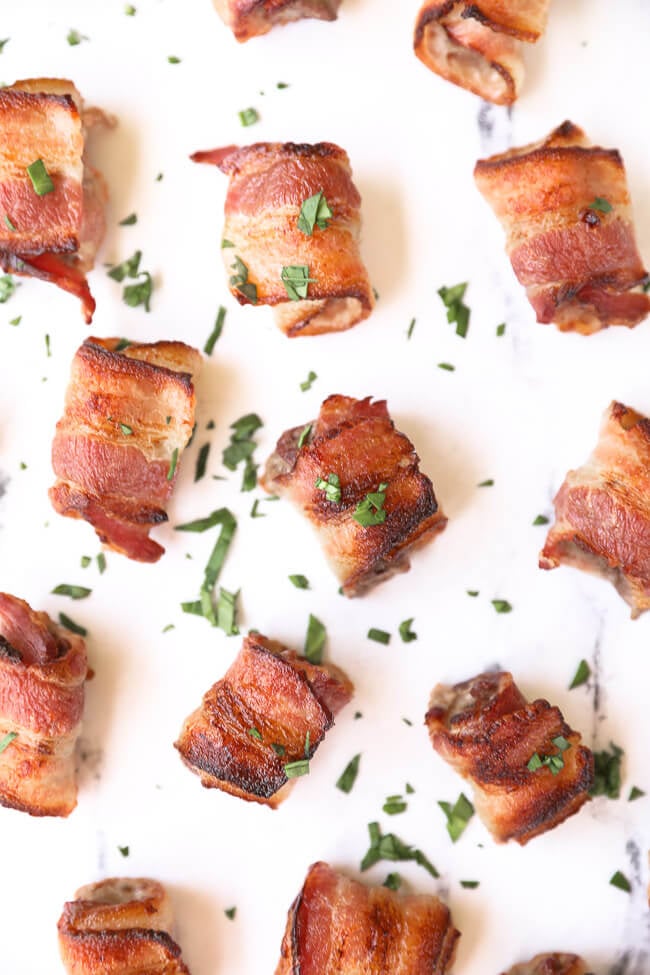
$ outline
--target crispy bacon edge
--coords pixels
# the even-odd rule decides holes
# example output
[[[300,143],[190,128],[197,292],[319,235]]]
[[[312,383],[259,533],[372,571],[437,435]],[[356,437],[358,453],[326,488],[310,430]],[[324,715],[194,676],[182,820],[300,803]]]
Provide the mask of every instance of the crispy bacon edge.
[[[650,609],[650,503],[646,500],[650,491],[650,420],[620,402],[613,401],[605,412],[596,448],[583,466],[568,473],[554,500],[556,520],[549,532],[539,559],[540,568],[548,570],[565,565],[596,574],[610,581],[631,609],[633,619]]]
[[[539,323],[554,323],[562,331],[574,331],[587,336],[611,325],[635,326],[650,314],[650,295],[632,290],[644,284],[648,277],[636,245],[630,197],[621,153],[592,145],[579,127],[567,120],[542,141],[478,161],[474,171],[476,185],[504,227],[507,239],[506,248],[518,281],[524,286]],[[598,209],[600,198],[610,210]]]
[[[352,698],[354,689],[346,674],[332,665],[314,665],[279,643],[259,634],[247,636],[237,657],[222,679],[205,694],[201,706],[187,718],[175,745],[185,765],[200,777],[203,787],[219,789],[234,796],[275,809],[288,795],[296,780],[286,778],[285,765],[313,756],[339,712]]]
[[[542,699],[527,703],[509,672],[488,672],[453,686],[439,685],[434,688],[425,721],[434,750],[474,787],[476,811],[498,843],[515,839],[521,846],[558,825],[577,812],[589,799],[594,780],[594,760],[592,752],[581,744],[581,736],[566,723],[559,709]],[[535,753],[542,757],[560,754],[552,739],[562,736],[571,746],[562,753],[564,765],[556,775],[545,766],[533,771],[528,770],[528,763]]]
[[[589,975],[586,963],[578,955],[563,953],[544,953],[536,956],[528,962],[515,965],[507,972],[502,975]]]
[[[232,294],[240,304],[263,304],[273,306],[277,326],[290,338],[347,330],[365,320],[375,307],[374,292],[360,254],[361,198],[353,181],[348,155],[335,144],[259,143],[243,147],[229,146],[219,149],[196,152],[191,157],[193,162],[215,165],[229,177],[223,238],[230,243],[221,251]],[[333,212],[326,229],[315,227],[311,236],[304,234],[297,226],[303,201],[322,191]],[[310,279],[307,299],[291,300],[282,280],[282,269],[292,265],[308,266]],[[243,284],[236,277],[242,263],[248,278]]]
[[[237,41],[243,43],[256,36],[264,35],[277,26],[281,26],[306,18],[333,21],[337,19],[338,11],[342,0],[214,0],[215,7],[224,22],[232,31]]]
[[[75,746],[80,733],[84,704],[84,685],[88,672],[85,643],[81,637],[54,623],[46,613],[33,611],[25,600],[0,592],[0,741],[10,734],[17,735],[0,755],[0,804],[36,816],[68,817],[78,803],[75,767]]]
[[[261,483],[268,493],[285,495],[298,506],[317,530],[327,558],[342,584],[343,594],[349,597],[361,595],[380,582],[410,569],[410,554],[446,528],[447,518],[438,505],[431,480],[419,471],[419,458],[410,440],[396,429],[383,399],[373,403],[371,396],[361,400],[333,394],[322,403],[318,419],[309,424],[286,431],[278,441],[275,451],[268,460]],[[380,483],[388,483],[384,505],[387,516],[383,523],[363,528],[353,517],[354,511],[370,492],[376,492]],[[326,478],[332,472],[340,477],[342,497],[340,503],[332,503],[316,485],[317,477]]]
[[[157,975],[189,975],[189,970],[182,960],[180,948],[171,936],[173,920],[170,900],[163,886],[156,881],[146,878],[110,878],[82,887],[76,892],[75,900],[65,903],[58,925],[59,948],[63,963],[68,975]]]
[[[351,971],[377,975],[385,975],[389,971],[408,971],[426,972],[430,975],[446,975],[453,963],[460,933],[454,928],[449,910],[439,899],[430,895],[403,895],[382,887],[369,888],[340,874],[323,861],[310,866],[303,887],[290,909],[281,949],[281,958],[274,975],[344,975]]]

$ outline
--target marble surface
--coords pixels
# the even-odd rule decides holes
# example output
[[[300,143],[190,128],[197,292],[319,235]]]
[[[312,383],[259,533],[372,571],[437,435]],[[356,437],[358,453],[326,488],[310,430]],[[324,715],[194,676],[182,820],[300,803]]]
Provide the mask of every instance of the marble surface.
[[[80,567],[80,557],[99,551],[90,527],[57,517],[48,505],[49,447],[74,351],[87,334],[74,299],[37,282],[24,283],[0,312],[0,587],[55,615],[64,610],[88,628],[94,679],[88,689],[78,808],[67,821],[40,821],[0,808],[3,891],[0,968],[15,975],[59,971],[55,925],[63,902],[81,884],[112,874],[152,875],[170,885],[181,944],[192,975],[259,975],[274,972],[287,910],[311,862],[322,857],[355,875],[367,845],[367,823],[373,820],[424,850],[442,874],[437,882],[412,863],[396,866],[410,889],[437,892],[446,899],[463,934],[455,970],[460,975],[492,975],[544,949],[581,952],[597,975],[645,975],[650,969],[646,861],[649,799],[625,801],[632,784],[650,792],[649,616],[631,623],[627,608],[606,584],[568,569],[544,574],[535,567],[544,532],[532,519],[545,512],[567,468],[581,462],[595,442],[600,414],[614,396],[649,414],[650,325],[582,338],[537,325],[504,255],[501,230],[472,184],[476,157],[538,138],[567,117],[584,127],[593,140],[620,149],[626,161],[642,253],[650,260],[650,130],[647,119],[649,0],[554,0],[547,35],[527,56],[527,84],[513,112],[488,106],[428,73],[410,52],[417,2],[344,0],[337,24],[305,22],[239,48],[206,0],[136,0],[137,15],[125,17],[123,0],[25,0],[2,9],[0,34],[11,39],[0,56],[2,80],[50,74],[74,78],[87,100],[119,115],[119,128],[99,139],[94,151],[111,184],[109,231],[101,260],[120,261],[139,248],[156,281],[151,314],[127,308],[100,265],[90,279],[99,306],[91,333],[151,340],[170,336],[203,346],[220,302],[229,307],[224,333],[199,382],[199,431],[183,465],[167,526],[155,533],[168,552],[157,566],[139,566],[109,553],[105,575]],[[257,455],[264,459],[282,430],[312,418],[330,392],[387,397],[393,418],[415,443],[450,521],[447,532],[414,559],[412,571],[356,602],[342,599],[307,526],[287,504],[260,502],[265,518],[248,517],[255,494],[239,494],[240,474],[192,483],[197,450],[210,437],[209,474],[228,474],[219,463],[231,421],[252,410],[264,419]],[[225,182],[216,171],[187,161],[194,149],[265,139],[338,142],[348,150],[363,199],[364,253],[380,298],[373,318],[348,334],[289,342],[275,329],[268,309],[239,309],[227,294],[218,251]],[[310,611],[328,625],[328,657],[350,673],[358,692],[287,803],[274,813],[200,787],[171,746],[183,720],[232,660],[240,643],[181,613],[179,602],[195,596],[212,537],[179,535],[172,526],[223,505],[236,512],[240,527],[221,580],[228,589],[242,588],[242,622],[300,649]],[[625,749],[623,799],[597,799],[569,822],[524,848],[495,846],[476,817],[456,846],[450,843],[437,800],[455,800],[462,783],[430,749],[422,720],[434,682],[464,679],[496,663],[512,670],[527,695],[550,698],[597,749],[614,741]],[[437,288],[467,280],[472,317],[466,341],[447,325]],[[363,754],[357,786],[349,797],[333,787],[343,767],[357,751]],[[414,785],[407,813],[393,818],[381,814],[384,797]],[[49,592],[60,581],[92,586],[91,598],[74,604]],[[589,660],[594,675],[586,688],[567,690],[580,658]],[[236,113],[251,105],[261,113],[259,125],[242,130]],[[412,616],[418,641],[401,644],[396,626]],[[393,632],[387,648],[365,639],[370,625]],[[607,883],[617,869],[630,877],[630,896]],[[311,591],[294,590],[288,573],[308,575]],[[70,27],[89,37],[74,48],[65,43]],[[379,864],[365,878],[381,884],[390,865]],[[509,599],[513,613],[496,615],[493,598]],[[298,388],[310,369],[319,375],[309,392]],[[477,890],[461,889],[462,879],[480,880]],[[117,226],[133,210],[137,225]]]

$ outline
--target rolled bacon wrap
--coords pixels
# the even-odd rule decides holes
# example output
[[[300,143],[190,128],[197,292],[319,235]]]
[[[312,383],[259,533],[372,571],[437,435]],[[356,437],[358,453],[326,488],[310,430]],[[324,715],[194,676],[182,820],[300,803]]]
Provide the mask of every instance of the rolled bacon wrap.
[[[200,352],[180,342],[129,343],[125,340],[88,338],[74,356],[63,416],[58,423],[52,449],[52,462],[57,481],[48,494],[57,513],[87,520],[108,547],[138,561],[156,562],[165,550],[148,535],[152,527],[168,520],[164,505],[170,499],[180,465],[180,455],[190,439],[194,425],[195,396],[192,378],[200,371]]]
[[[310,18],[331,21],[335,20],[342,0],[213,0],[217,11],[227,26],[232,30],[237,41],[244,42],[256,36],[265,34],[275,27],[306,18]]]
[[[556,519],[548,534],[539,562],[540,568],[551,569],[565,565],[594,573],[611,582],[631,608],[633,619],[650,608],[650,420],[620,402],[612,402],[605,412],[596,448],[583,466],[568,473],[554,500]]]
[[[582,130],[567,120],[542,141],[479,161],[474,169],[477,186],[498,217],[506,233],[506,247],[513,269],[541,323],[554,322],[560,330],[591,334],[611,325],[635,326],[650,313],[650,296],[636,289],[647,277],[636,245],[630,200],[623,161],[618,151],[592,146]]]
[[[230,147],[193,154],[193,161],[214,164],[230,178],[225,207],[222,255],[234,297],[242,304],[263,304],[275,306],[276,323],[287,336],[292,337],[349,329],[368,317],[374,305],[373,291],[360,254],[361,198],[354,184],[347,154],[337,146],[329,143],[311,145],[261,143],[242,148]],[[315,226],[310,236],[299,229],[298,222],[303,202],[322,191],[332,213],[324,229]],[[282,279],[283,267],[308,267],[309,281],[306,300],[291,300]]]
[[[513,966],[505,975],[588,975],[587,965],[578,955],[553,953],[551,954],[541,954],[534,957],[531,961]]]
[[[447,80],[497,104],[512,104],[518,97],[524,75],[522,42],[536,42],[545,30],[549,0],[481,0],[477,3],[470,0],[425,0],[416,23],[414,45],[416,55],[427,67]]]
[[[84,704],[84,684],[88,671],[85,643],[81,637],[54,623],[46,613],[33,611],[24,600],[0,592],[0,741],[6,745],[0,754],[0,804],[37,816],[68,816],[76,806],[75,746],[80,733]]]
[[[455,686],[438,685],[433,692],[425,720],[433,747],[456,771],[473,785],[476,811],[498,843],[514,839],[521,845],[556,826],[575,813],[587,802],[594,779],[594,759],[590,750],[581,745],[581,736],[567,725],[559,709],[540,699],[529,703],[520,692],[509,672],[483,673]],[[535,755],[542,761],[561,755],[559,770],[544,763],[531,770],[529,764]]]
[[[303,887],[290,910],[276,975],[386,975],[399,972],[405,975],[445,975],[453,964],[459,932],[454,928],[449,910],[438,898],[430,895],[402,895],[384,887],[369,888],[342,875],[322,861],[310,867]]]
[[[85,109],[80,94],[70,81],[58,79],[28,79],[0,89],[0,265],[7,272],[41,278],[79,297],[87,324],[92,320],[95,304],[86,280],[86,272],[92,268],[105,232],[104,209],[108,199],[106,184],[98,171],[87,164],[85,157],[86,139],[90,128],[96,124],[113,125],[114,121],[96,109]],[[38,195],[26,169],[40,159],[54,185],[53,191]]]
[[[59,948],[67,975],[174,975],[189,975],[189,970],[182,960],[180,948],[171,936],[173,922],[171,902],[163,886],[154,880],[143,878],[111,878],[82,887],[76,892],[74,901],[66,902],[58,924]]]
[[[335,716],[353,697],[353,685],[337,667],[312,664],[284,646],[259,634],[245,637],[239,654],[223,678],[206,693],[200,707],[187,718],[175,745],[188,768],[199,776],[204,787],[216,788],[244,799],[276,808],[287,796],[296,780],[285,772],[285,766],[311,758],[334,723]]]
[[[346,596],[360,595],[379,582],[410,568],[410,553],[445,529],[447,520],[438,505],[430,479],[419,471],[419,459],[410,440],[396,429],[388,413],[386,402],[332,395],[322,405],[319,417],[313,423],[291,429],[283,434],[267,464],[261,483],[268,492],[285,496],[303,511],[318,533],[321,544]],[[384,521],[363,526],[354,517],[357,506],[385,483]],[[319,479],[326,480],[331,473],[340,479],[340,501],[334,501],[316,484]]]

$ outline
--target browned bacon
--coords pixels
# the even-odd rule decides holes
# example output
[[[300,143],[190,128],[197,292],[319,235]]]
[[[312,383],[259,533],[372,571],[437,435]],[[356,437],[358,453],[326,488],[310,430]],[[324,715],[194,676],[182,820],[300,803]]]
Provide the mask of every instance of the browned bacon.
[[[319,19],[327,21],[335,21],[342,0],[213,0],[217,11],[227,26],[231,28],[236,39],[241,43],[255,36],[267,33],[274,27],[306,18]]]
[[[496,104],[512,104],[518,97],[524,74],[521,42],[536,42],[545,30],[549,0],[436,0],[425,0],[416,23],[414,44],[416,55],[428,68],[446,79]]]
[[[337,667],[312,664],[284,646],[256,633],[245,638],[239,654],[223,678],[206,693],[200,707],[187,718],[175,745],[187,767],[200,776],[202,784],[208,788],[217,788],[236,796],[275,808],[286,798],[295,780],[287,776],[285,766],[311,758],[333,724],[335,716],[352,698],[353,685]]]
[[[290,909],[279,962],[275,975],[383,975],[400,972],[410,975],[445,975],[453,964],[459,932],[454,928],[449,910],[438,898],[430,895],[401,895],[384,887],[367,887],[336,872],[326,863],[318,862],[310,867],[303,888]]]
[[[0,592],[0,741],[6,741],[6,736],[16,735],[0,754],[0,804],[38,816],[67,816],[76,807],[75,745],[80,732],[84,703],[84,684],[88,671],[85,644],[80,637],[55,624],[46,613],[33,611],[25,601]]]
[[[605,412],[596,448],[583,466],[568,473],[555,499],[556,520],[548,535],[539,563],[542,569],[552,569],[562,564],[595,573],[610,581],[631,608],[633,619],[650,608],[650,420],[620,403],[614,401]]]
[[[224,238],[228,245],[222,248],[222,256],[231,284],[231,292],[240,303],[275,305],[276,324],[290,337],[349,329],[369,316],[374,304],[373,291],[359,251],[361,198],[353,182],[348,155],[330,142],[311,145],[262,143],[241,148],[232,146],[212,151],[194,153],[192,160],[217,165],[230,179],[225,208]],[[310,237],[297,228],[303,202],[321,191],[333,214],[325,230],[315,227]],[[283,267],[307,266],[311,280],[305,300],[291,300],[282,279]],[[248,277],[244,288],[236,282],[243,263]]]
[[[88,128],[99,122],[110,125],[113,121],[95,109],[85,110],[80,94],[71,82],[57,79],[28,79],[0,89],[0,264],[5,271],[39,278],[53,283],[80,298],[86,323],[91,321],[95,305],[86,280],[86,271],[91,269],[105,230],[104,210],[108,192],[101,175],[86,163],[84,156]],[[38,196],[26,168],[40,158],[54,184],[54,191]]]
[[[567,725],[559,709],[540,699],[529,703],[517,687],[510,672],[483,673],[470,680],[453,686],[439,685],[434,689],[425,720],[434,749],[461,775],[474,786],[476,812],[499,843],[514,839],[521,845],[554,827],[578,811],[588,799],[594,778],[594,760],[591,751],[580,744],[581,736]],[[531,771],[527,765],[536,754],[540,760],[561,754],[563,762],[559,770],[544,765]],[[571,746],[562,751],[556,742],[559,738]]]
[[[650,312],[650,296],[634,289],[644,282],[646,275],[635,241],[631,205],[623,162],[618,151],[592,146],[582,130],[567,120],[543,141],[479,161],[475,168],[476,183],[506,231],[506,245],[517,279],[523,284],[540,323],[554,322],[560,330],[590,334],[611,325],[635,326]]]
[[[356,596],[397,572],[408,571],[410,553],[445,528],[447,520],[437,504],[431,481],[419,471],[419,459],[409,438],[395,430],[385,402],[333,395],[323,403],[318,419],[308,426],[291,429],[283,434],[267,464],[262,483],[268,492],[286,496],[302,509],[318,532],[323,549],[347,596]],[[352,515],[369,493],[377,492],[380,484],[386,484],[384,508],[386,516],[382,523],[363,527]],[[340,479],[341,502],[329,500],[326,493],[315,485],[319,478],[326,479],[333,473]],[[304,432],[303,446],[297,446]]]
[[[74,901],[66,902],[58,924],[60,954],[68,975],[178,975],[189,975],[189,970],[182,960],[180,947],[171,937],[173,921],[170,899],[161,883],[145,878],[112,878],[79,888]]]
[[[171,496],[179,467],[180,454],[190,439],[194,424],[195,397],[192,379],[199,371],[202,356],[196,350],[179,342],[159,342],[151,344],[125,344],[125,340],[91,338],[85,341],[74,357],[63,417],[58,423],[52,449],[52,462],[57,481],[50,491],[51,503],[59,513],[89,521],[104,544],[134,560],[156,562],[165,550],[148,536],[152,527],[168,520],[164,506]]]
[[[529,962],[515,965],[504,975],[588,975],[586,963],[579,957],[572,954],[563,954],[553,953],[538,955]]]

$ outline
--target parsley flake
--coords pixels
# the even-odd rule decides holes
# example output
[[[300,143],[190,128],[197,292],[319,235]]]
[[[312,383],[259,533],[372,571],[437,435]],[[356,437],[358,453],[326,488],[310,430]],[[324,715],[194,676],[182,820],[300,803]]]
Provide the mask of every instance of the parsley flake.
[[[513,607],[507,600],[499,599],[495,599],[491,601],[494,608],[497,613],[502,614],[506,614],[511,612]]]
[[[220,337],[222,332],[226,314],[226,307],[220,306],[214,326],[204,346],[204,353],[207,355],[211,355],[217,342]]]
[[[302,449],[309,437],[312,430],[312,424],[310,423],[305,426],[301,432],[297,443],[297,447],[299,450]]]
[[[88,36],[81,34],[77,29],[70,29],[67,36],[67,41],[70,46],[77,46],[83,41],[89,40]]]
[[[591,675],[591,670],[587,661],[583,659],[580,662],[573,678],[569,686],[569,690],[577,688],[585,684]]]
[[[360,870],[364,872],[380,861],[414,861],[425,869],[433,878],[439,878],[439,873],[423,852],[405,843],[392,833],[383,835],[377,821],[367,825],[370,839],[370,846],[360,865]]]
[[[0,277],[0,304],[6,303],[13,294],[18,286],[11,275],[4,275]]]
[[[329,206],[322,190],[305,200],[302,204],[297,223],[298,229],[307,236],[312,236],[315,226],[322,230],[327,229],[329,220],[334,216]]]
[[[414,618],[410,618],[400,623],[398,628],[399,634],[403,642],[408,643],[418,639],[417,635],[411,628]]]
[[[627,893],[631,892],[632,888],[630,883],[626,876],[620,871],[616,871],[611,878],[609,884]]]
[[[313,383],[318,377],[316,373],[310,370],[306,380],[300,383],[300,387],[301,391],[308,391],[311,387]]]
[[[322,662],[327,633],[324,624],[316,617],[310,613],[303,652],[304,656],[310,663],[318,665]]]
[[[462,792],[454,805],[440,800],[438,804],[447,818],[446,827],[449,835],[453,843],[456,843],[465,830],[474,813],[474,808],[472,804]]]
[[[537,752],[532,755],[527,764],[527,769],[533,773],[546,766],[551,772],[553,776],[558,775],[565,765],[564,760],[563,753],[567,750],[571,748],[571,744],[565,737],[560,735],[552,739],[552,743],[559,751],[553,755],[541,755]]]
[[[230,286],[241,296],[249,302],[256,306],[258,300],[257,295],[257,286],[249,281],[249,269],[238,256],[235,256],[235,261],[230,266],[235,272],[229,279]],[[241,304],[241,297],[239,299]]]
[[[336,504],[340,503],[341,499],[341,493],[340,480],[338,475],[334,473],[329,473],[326,479],[318,477],[315,483],[317,489],[324,492],[327,501]]]
[[[315,283],[315,279],[309,278],[309,267],[306,265],[291,265],[282,267],[281,278],[290,301],[299,301],[308,298],[308,288],[310,283]]]
[[[258,112],[255,108],[252,107],[242,110],[238,113],[241,125],[244,127],[248,127],[258,122],[260,117]]]
[[[646,794],[644,791],[635,786],[633,786],[630,791],[628,798],[628,802],[636,801],[637,799],[645,796]]]
[[[304,575],[298,574],[293,574],[288,577],[291,582],[296,588],[304,590],[308,590],[310,588],[309,581]]]
[[[456,334],[464,339],[468,332],[470,316],[470,309],[464,304],[463,299],[469,282],[465,282],[448,288],[444,286],[437,291],[447,310],[447,322],[456,324]]]
[[[549,518],[546,516],[541,514],[537,515],[533,522],[532,521],[533,526],[540,526],[545,525],[549,523]]]
[[[370,628],[367,633],[367,638],[373,641],[384,645],[388,645],[391,639],[391,635],[389,632],[375,628]]]
[[[18,736],[18,732],[8,732],[0,741],[0,753],[1,755]]]
[[[29,176],[34,190],[38,196],[43,196],[54,191],[54,184],[42,160],[40,158],[31,163],[27,168],[27,172]]]
[[[339,778],[336,783],[336,788],[348,795],[352,791],[358,775],[360,763],[361,754],[356,754],[350,761]]]
[[[383,481],[378,487],[377,491],[369,494],[358,504],[351,517],[363,527],[368,527],[382,524],[386,521],[387,513],[383,507],[385,501],[388,484]]]
[[[118,845],[117,849],[124,858],[128,857],[130,853],[130,849],[128,845],[126,846],[120,846]]]
[[[74,633],[83,637],[86,637],[88,633],[87,629],[74,621],[70,617],[63,613],[59,613],[59,621],[62,626]]]
[[[596,197],[593,202],[589,204],[588,209],[598,211],[604,214],[611,212],[613,208],[611,204],[607,199],[600,197]]]
[[[621,789],[621,766],[624,753],[622,749],[612,742],[610,746],[610,751],[605,750],[598,752],[594,752],[595,772],[594,784],[590,792],[590,796],[605,796],[610,799],[619,799]]]
[[[66,584],[59,584],[50,592],[53,594],[66,596],[74,600],[81,600],[87,598],[92,593],[91,589],[81,586]]]

